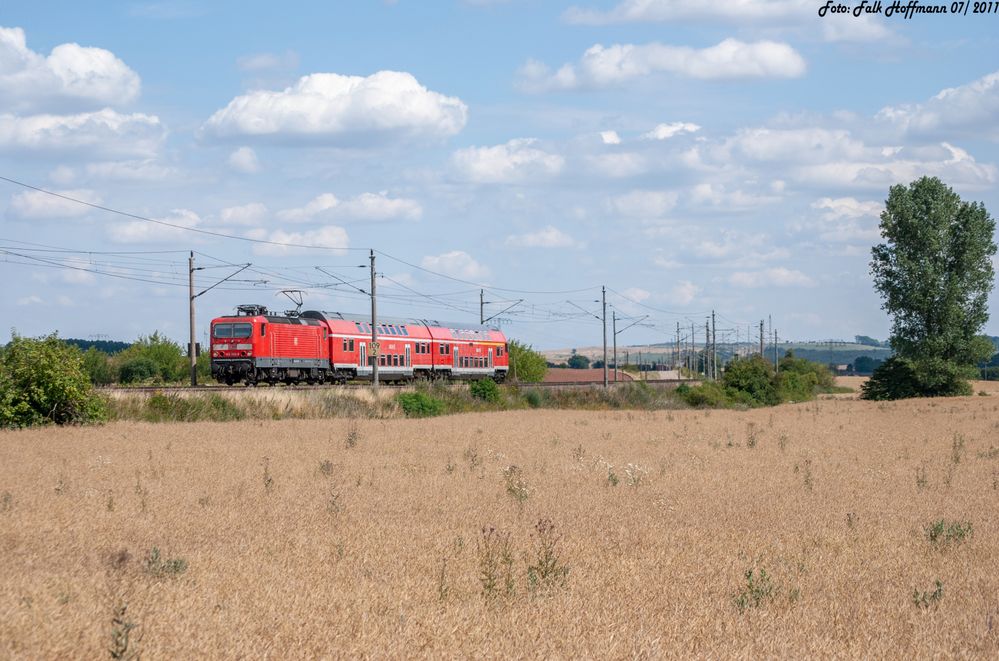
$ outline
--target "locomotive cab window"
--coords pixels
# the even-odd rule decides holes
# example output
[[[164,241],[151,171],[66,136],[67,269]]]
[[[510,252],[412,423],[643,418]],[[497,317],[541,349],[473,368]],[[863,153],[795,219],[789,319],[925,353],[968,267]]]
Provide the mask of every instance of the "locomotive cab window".
[[[247,338],[251,337],[252,331],[252,325],[249,323],[234,323],[232,326],[232,338]]]
[[[232,335],[232,324],[215,324],[213,331],[213,335],[218,338],[230,338]]]
[[[265,323],[261,323],[260,328],[260,333],[261,337],[265,337],[266,335],[267,324]]]

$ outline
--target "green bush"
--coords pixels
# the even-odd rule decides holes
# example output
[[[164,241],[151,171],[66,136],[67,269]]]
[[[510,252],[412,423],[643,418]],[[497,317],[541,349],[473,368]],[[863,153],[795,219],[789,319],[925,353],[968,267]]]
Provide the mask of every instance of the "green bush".
[[[123,366],[137,359],[147,359],[156,365],[156,376],[167,382],[183,380],[189,371],[189,363],[180,345],[155,332],[149,336],[140,338],[117,356],[119,363]]]
[[[83,367],[93,385],[108,385],[114,383],[116,376],[116,372],[110,356],[94,347],[90,347],[83,355]]]
[[[724,373],[723,382],[726,391],[736,399],[744,403],[755,406],[767,406],[779,404],[781,399],[771,366],[762,356],[754,355],[747,358],[735,358],[729,362]]]
[[[814,386],[820,391],[827,392],[835,389],[835,377],[825,364],[793,356],[793,351],[789,350],[779,362],[779,374],[793,373],[814,381]],[[810,394],[807,399],[811,398]]]
[[[490,378],[471,382],[470,387],[470,392],[473,397],[487,402],[496,403],[500,401],[501,397],[501,392],[499,386]]]
[[[684,384],[677,388],[676,392],[684,402],[693,407],[723,407],[729,405],[729,399],[724,388],[719,383],[709,381],[693,387]]]
[[[107,420],[108,410],[106,402],[94,392],[84,367],[82,354],[78,349],[62,342],[55,334],[35,339],[19,337],[15,332],[0,361],[0,427],[19,427],[43,424],[73,424]]]
[[[137,357],[122,363],[119,369],[119,382],[126,384],[135,383],[153,379],[158,379],[161,373],[159,366],[151,359],[146,357]]]
[[[972,391],[971,385],[966,381],[967,371],[950,362],[939,359],[930,359],[919,361],[910,360],[899,356],[892,356],[876,369],[870,378],[862,387],[861,398],[872,400],[890,400],[926,396],[953,396],[970,395]]]
[[[792,371],[779,372],[777,379],[779,398],[783,401],[792,401],[797,402],[808,401],[814,398],[817,387],[816,374],[809,372],[804,373]]]
[[[524,399],[531,408],[539,408],[542,403],[542,394],[538,390],[532,389],[524,392]]]
[[[407,417],[429,417],[441,415],[445,412],[445,407],[444,402],[434,397],[423,392],[409,392],[397,394],[397,400]]]

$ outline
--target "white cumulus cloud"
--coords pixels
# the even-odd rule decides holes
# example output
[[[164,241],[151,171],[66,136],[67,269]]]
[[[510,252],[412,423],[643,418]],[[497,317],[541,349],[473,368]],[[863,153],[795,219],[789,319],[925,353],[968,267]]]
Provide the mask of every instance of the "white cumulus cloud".
[[[479,282],[489,277],[490,273],[488,268],[478,262],[470,255],[463,251],[455,250],[434,256],[425,256],[421,261],[421,266],[426,269],[456,278]]]
[[[520,85],[527,91],[541,91],[582,88],[597,88],[620,84],[633,79],[656,73],[667,73],[699,79],[788,78],[799,77],[805,73],[806,63],[802,56],[788,44],[766,40],[748,43],[730,37],[713,46],[701,49],[655,43],[640,45],[630,44],[594,45],[585,52],[577,64],[566,64],[553,73],[546,65],[532,60],[520,70]]]
[[[139,113],[121,114],[109,108],[94,112],[69,115],[56,115],[44,114],[21,117],[10,114],[0,114],[0,148],[12,151],[48,152],[55,153],[82,153],[91,157],[150,157],[155,155],[165,138],[166,130],[158,117]]]
[[[349,238],[346,230],[338,226],[328,225],[314,230],[299,232],[288,232],[280,229],[271,231],[260,229],[252,230],[247,234],[248,238],[272,242],[273,244],[258,243],[254,245],[253,250],[254,254],[280,256],[294,254],[300,254],[310,252],[308,248],[302,246],[320,247],[329,249],[335,254],[345,254],[349,244]]]
[[[674,122],[672,123],[660,123],[652,130],[642,135],[642,138],[648,140],[666,140],[683,133],[691,133],[699,131],[701,127],[696,124],[688,122]]]
[[[255,202],[244,205],[229,207],[222,209],[220,213],[220,223],[227,225],[247,225],[252,226],[259,225],[265,221],[269,215],[267,207],[263,203]]]
[[[201,223],[201,219],[198,214],[193,211],[185,209],[174,209],[167,217],[159,219],[173,226],[137,220],[114,224],[108,227],[109,238],[114,242],[126,244],[177,241],[189,236],[188,232],[180,228],[197,228]]]
[[[999,129],[995,120],[999,113],[999,70],[967,84],[943,90],[924,103],[909,104],[885,107],[877,115],[878,119],[889,122],[910,133],[936,135],[955,131],[979,136],[983,135],[999,141]]]
[[[659,191],[635,190],[613,198],[610,202],[611,209],[616,213],[627,217],[649,219],[662,217],[676,206],[678,199],[678,193],[671,191]]]
[[[278,219],[287,222],[309,222],[334,220],[345,221],[355,220],[362,221],[418,220],[422,215],[422,207],[415,199],[389,197],[387,190],[376,193],[366,192],[352,198],[341,200],[331,193],[320,194],[302,207],[283,210],[277,213]]]
[[[251,174],[259,171],[260,167],[256,153],[251,147],[243,146],[233,151],[228,158],[228,163],[232,169],[240,173]]]
[[[523,138],[511,140],[505,144],[487,147],[471,147],[455,151],[451,159],[453,166],[464,179],[479,183],[514,183],[533,180],[539,177],[550,177],[558,174],[564,167],[565,159],[560,155],[545,151],[537,146],[538,140]]]
[[[92,211],[90,207],[76,202],[37,191],[30,190],[14,194],[11,198],[7,211],[7,215],[12,218],[28,220],[43,220],[77,218],[85,215]],[[67,190],[53,191],[62,195],[94,204],[101,204],[101,199],[93,190]]]
[[[821,240],[832,242],[849,242],[872,243],[880,237],[877,220],[883,208],[883,204],[875,201],[860,201],[853,197],[832,198],[824,197],[812,202],[811,207],[820,212],[817,221],[806,224],[806,228],[817,231]]]
[[[794,270],[783,267],[776,267],[755,271],[739,271],[730,275],[729,282],[736,287],[747,288],[778,287],[811,287],[816,285],[815,281],[807,275],[798,270]]]
[[[87,176],[102,180],[125,181],[160,182],[175,178],[181,173],[177,168],[159,163],[153,159],[146,159],[142,160],[116,161],[108,161],[88,163],[84,169]]]
[[[98,108],[105,105],[127,103],[138,97],[140,90],[140,77],[111,52],[101,48],[85,47],[72,43],[57,45],[47,57],[28,49],[24,29],[0,27],[0,106],[18,113],[74,109],[78,110]]]
[[[235,98],[224,108],[214,113],[201,128],[202,135],[222,139],[257,137],[292,144],[314,145],[318,143],[345,146],[358,146],[396,138],[417,137],[441,138],[457,134],[467,121],[467,107],[460,99],[429,90],[407,72],[381,71],[366,77],[317,72],[300,78],[295,85],[280,91],[256,90]]]
[[[685,306],[691,304],[701,292],[701,288],[688,280],[681,280],[674,285],[667,294],[667,301],[672,304],[681,306]]]
[[[251,72],[294,69],[298,67],[299,61],[299,57],[296,52],[289,50],[282,53],[277,53],[265,52],[242,56],[237,59],[237,65],[240,70]]]
[[[739,190],[729,190],[723,185],[704,182],[694,186],[691,190],[690,195],[691,204],[695,206],[703,206],[722,207],[728,210],[742,210],[763,205],[776,203],[781,199],[779,195],[765,195]]]
[[[533,247],[548,248],[557,248],[572,247],[577,244],[570,236],[553,226],[550,225],[546,227],[534,232],[508,236],[505,243],[509,246],[535,248]]]

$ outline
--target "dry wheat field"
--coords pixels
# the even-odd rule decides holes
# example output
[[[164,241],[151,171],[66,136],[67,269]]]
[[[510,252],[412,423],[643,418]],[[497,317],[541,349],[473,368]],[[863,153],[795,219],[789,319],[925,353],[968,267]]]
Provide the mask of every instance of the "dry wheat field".
[[[0,658],[146,658],[517,657],[998,657],[999,645],[999,395],[984,396],[878,404],[840,398],[752,411],[583,412],[537,411],[461,415],[424,420],[328,420],[179,424],[114,423],[109,426],[0,432]]]

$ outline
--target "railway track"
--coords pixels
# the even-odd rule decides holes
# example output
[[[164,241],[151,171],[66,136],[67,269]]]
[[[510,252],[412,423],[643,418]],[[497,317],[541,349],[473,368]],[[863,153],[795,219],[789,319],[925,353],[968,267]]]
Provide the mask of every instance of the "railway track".
[[[122,387],[100,387],[99,391],[118,394],[135,393],[153,393],[168,392],[172,393],[195,392],[273,392],[296,391],[323,391],[335,389],[371,389],[371,384],[367,382],[352,382],[339,385],[287,385],[283,384],[250,386],[205,385],[201,386],[170,385]],[[602,382],[544,382],[538,383],[504,384],[532,388],[581,388],[602,386]],[[644,383],[656,387],[674,387],[684,383],[698,383],[693,380],[658,380],[609,382],[609,387],[616,387],[631,383]],[[380,383],[379,388],[396,390],[414,386],[415,382],[404,383]],[[443,384],[449,387],[460,387],[467,386],[468,381]]]

